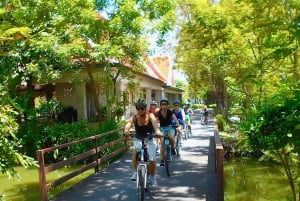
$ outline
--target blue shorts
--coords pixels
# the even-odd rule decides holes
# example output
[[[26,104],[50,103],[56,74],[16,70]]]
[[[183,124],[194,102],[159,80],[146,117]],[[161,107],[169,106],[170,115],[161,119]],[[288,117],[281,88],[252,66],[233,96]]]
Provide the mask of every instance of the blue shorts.
[[[165,127],[160,127],[161,132],[165,135],[166,135],[166,133],[174,135],[175,133],[175,128],[171,126],[163,126]]]

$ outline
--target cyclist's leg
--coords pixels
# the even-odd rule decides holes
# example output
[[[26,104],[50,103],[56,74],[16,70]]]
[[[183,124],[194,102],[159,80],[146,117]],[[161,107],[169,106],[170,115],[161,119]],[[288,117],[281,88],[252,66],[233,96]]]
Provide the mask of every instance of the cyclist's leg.
[[[164,138],[162,138],[164,137],[160,138],[160,157],[161,163],[160,161],[160,166],[164,166]],[[164,133],[163,128],[160,128],[161,132]]]
[[[177,133],[179,138],[182,138],[182,136],[184,125],[180,125],[177,129]]]
[[[149,169],[151,170],[149,170],[151,175],[154,176],[156,171],[156,159],[155,161],[156,153],[156,146],[155,139],[151,140],[148,141],[148,146],[149,162]]]
[[[175,148],[178,148],[178,146],[181,146],[182,140],[183,130],[185,125],[183,124],[181,124],[177,129],[177,133],[178,137],[177,135],[177,141],[175,141],[176,145],[175,143]]]
[[[136,172],[137,170],[137,150],[140,150],[142,146],[142,142],[139,140],[135,139],[133,142],[133,149],[134,147],[132,157],[132,163],[133,173],[130,179],[133,181],[135,181],[137,176]]]
[[[187,123],[186,121],[188,128],[188,129],[191,133],[191,119],[190,115],[188,115],[187,119]]]
[[[136,161],[137,155],[137,151],[135,150],[133,150],[132,159],[132,167],[135,172],[137,168],[137,159]]]
[[[205,116],[205,123],[207,126],[208,122],[208,113],[206,111]]]
[[[161,138],[156,138],[156,149],[157,153],[160,147],[161,142]]]
[[[168,135],[170,139],[171,148],[174,149],[175,147],[175,136],[174,138],[175,134],[175,128],[171,127],[169,127],[168,134]]]
[[[137,157],[137,152],[139,149],[140,151],[142,147],[142,143],[141,140],[139,140],[135,139],[133,143],[134,149],[133,148],[132,162],[132,166],[134,171],[136,171],[137,167],[137,159],[136,161]]]

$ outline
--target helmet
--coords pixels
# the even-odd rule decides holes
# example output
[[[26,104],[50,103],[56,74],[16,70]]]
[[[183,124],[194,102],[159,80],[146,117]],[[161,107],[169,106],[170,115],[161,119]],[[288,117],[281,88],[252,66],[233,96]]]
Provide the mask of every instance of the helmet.
[[[180,103],[180,101],[176,99],[176,100],[173,101],[173,105],[179,105]]]
[[[169,104],[168,99],[164,98],[163,97],[160,101],[160,105],[161,104],[164,102],[167,104]]]
[[[136,103],[135,102],[135,107],[138,108],[142,107],[146,108],[147,106],[147,105],[146,101],[142,99],[138,99]]]
[[[150,102],[150,105],[157,105],[157,102],[154,100]]]

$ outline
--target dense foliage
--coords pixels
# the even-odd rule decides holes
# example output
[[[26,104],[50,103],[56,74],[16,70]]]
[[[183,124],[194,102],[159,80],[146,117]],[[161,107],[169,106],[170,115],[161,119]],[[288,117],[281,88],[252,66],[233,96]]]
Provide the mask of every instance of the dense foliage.
[[[1,135],[1,147],[4,151],[1,155],[1,171],[13,170],[12,167],[18,162],[9,153],[17,155],[21,150],[32,156],[36,149],[53,144],[61,143],[77,135],[74,131],[83,131],[82,125],[65,126],[69,132],[60,136],[58,132],[60,124],[51,128],[40,126],[37,121],[33,94],[34,90],[33,83],[49,83],[53,80],[61,78],[65,73],[73,72],[73,82],[79,82],[83,79],[88,79],[91,86],[91,92],[94,97],[94,106],[100,118],[105,113],[110,118],[121,115],[123,111],[117,104],[115,88],[116,83],[119,79],[126,78],[130,80],[133,72],[142,70],[141,63],[144,53],[148,51],[147,46],[146,34],[153,31],[158,31],[162,36],[166,35],[174,21],[174,3],[170,0],[156,0],[152,1],[134,0],[123,1],[115,0],[94,0],[78,1],[70,0],[58,1],[54,0],[44,1],[33,0],[19,1],[12,1],[0,0],[0,71],[1,105],[7,111],[1,111],[1,117],[4,122],[8,118],[12,124],[3,124]],[[105,94],[108,101],[107,110],[103,111],[104,106],[99,104],[99,94]],[[103,69],[101,76],[96,77],[92,74],[99,68]],[[81,71],[86,71],[88,78],[79,77]],[[19,141],[23,147],[18,147],[16,136],[18,131]],[[135,66],[135,68],[128,68],[128,66]],[[16,111],[18,115],[9,111]],[[22,123],[19,130],[18,123]],[[18,158],[23,159],[20,153]],[[25,89],[20,90],[24,85]]]
[[[269,151],[275,153],[284,168],[293,192],[293,200],[296,200],[297,190],[294,185],[299,185],[299,140],[299,91],[300,69],[299,61],[300,33],[300,2],[296,0],[285,0],[281,1],[275,0],[243,0],[239,1],[231,0],[214,1],[196,0],[178,0],[179,10],[181,14],[179,18],[180,23],[179,42],[177,49],[176,60],[177,68],[182,69],[188,75],[190,96],[197,99],[206,99],[217,105],[217,113],[221,114],[226,121],[230,115],[239,115],[242,122],[243,131],[248,135],[236,129],[233,135],[238,138],[237,142],[242,142],[248,148],[245,141],[246,138],[254,150],[263,150],[266,156]],[[222,122],[218,117],[218,123]]]
[[[218,112],[222,114],[227,118],[230,108],[235,105],[239,105],[242,108],[256,109],[266,99],[272,96],[280,85],[290,82],[298,81],[300,77],[299,54],[300,20],[300,16],[298,11],[300,6],[298,0],[286,0],[282,1],[272,0],[268,1],[260,0],[256,1],[248,0],[237,1],[233,0],[212,1],[200,0],[179,0],[180,15],[179,19],[180,23],[179,42],[177,49],[176,60],[177,68],[182,69],[188,76],[190,97],[200,99],[205,99],[217,104]],[[245,114],[246,110],[241,110]]]
[[[293,200],[297,200],[296,196],[298,191],[297,186],[300,186],[299,179],[300,144],[300,90],[299,85],[295,87],[283,87],[279,92],[264,103],[258,111],[251,114],[247,122],[244,123],[243,130],[247,134],[249,142],[252,146],[254,150],[262,150],[264,153],[263,159],[271,157],[273,159],[280,162],[283,166],[293,193]]]

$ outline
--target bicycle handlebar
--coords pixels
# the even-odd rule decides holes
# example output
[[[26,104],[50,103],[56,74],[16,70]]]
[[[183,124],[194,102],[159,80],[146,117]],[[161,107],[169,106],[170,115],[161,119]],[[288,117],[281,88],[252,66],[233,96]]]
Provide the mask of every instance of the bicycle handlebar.
[[[141,140],[150,139],[157,137],[160,137],[158,136],[154,133],[147,133],[147,136],[146,137],[136,136],[138,135],[134,132],[130,132],[132,133],[129,133],[128,137],[131,137],[136,138]]]

